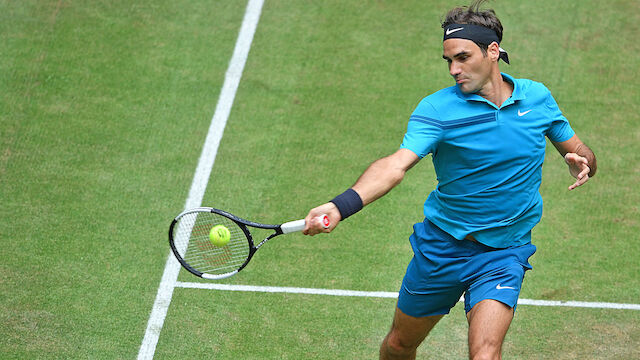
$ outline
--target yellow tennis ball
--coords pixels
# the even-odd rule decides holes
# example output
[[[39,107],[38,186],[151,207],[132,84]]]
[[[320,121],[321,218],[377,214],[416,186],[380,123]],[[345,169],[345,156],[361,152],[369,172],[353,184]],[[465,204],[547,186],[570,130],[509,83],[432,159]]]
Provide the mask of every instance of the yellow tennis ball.
[[[218,247],[222,247],[228,244],[230,240],[231,235],[229,230],[226,226],[222,225],[215,225],[210,231],[209,237],[212,244]]]

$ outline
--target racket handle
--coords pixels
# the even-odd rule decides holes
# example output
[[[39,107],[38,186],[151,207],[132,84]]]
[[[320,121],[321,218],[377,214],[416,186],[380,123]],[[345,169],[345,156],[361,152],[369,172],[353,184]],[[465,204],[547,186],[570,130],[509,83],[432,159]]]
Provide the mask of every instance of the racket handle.
[[[298,220],[285,223],[280,226],[283,233],[284,234],[301,231],[305,229],[306,223],[304,219],[300,219],[302,220]],[[327,215],[324,214],[317,217],[318,220],[321,221],[322,227],[326,229],[330,226],[330,221]]]

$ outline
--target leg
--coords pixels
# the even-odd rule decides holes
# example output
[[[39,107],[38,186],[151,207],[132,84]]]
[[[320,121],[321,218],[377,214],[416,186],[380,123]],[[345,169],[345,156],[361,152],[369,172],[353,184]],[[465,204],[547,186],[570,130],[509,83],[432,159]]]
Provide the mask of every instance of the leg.
[[[437,315],[418,318],[405,314],[397,307],[395,314],[391,330],[383,340],[380,350],[380,360],[403,359],[415,359],[417,347],[420,345],[430,331],[435,325],[444,315]]]
[[[468,313],[467,317],[469,324],[469,332],[468,336],[469,346],[469,355],[470,359],[501,359],[501,347],[514,314],[513,308],[510,307],[501,302],[494,300],[489,299],[478,302]]]
[[[469,355],[471,359],[500,359],[502,344],[512,320],[526,270],[531,269],[528,259],[535,251],[535,246],[531,244],[486,252],[479,258],[480,262],[476,264],[472,262],[468,268],[469,272],[468,277],[463,276],[463,280],[471,282],[465,294],[465,307],[469,324]]]
[[[414,225],[414,233],[410,236],[410,241],[414,250],[414,256],[409,264],[399,292],[398,301],[393,323],[390,331],[383,341],[380,350],[380,359],[415,359],[417,348],[435,325],[456,304],[467,287],[460,279],[460,273],[465,267],[468,258],[476,253],[475,249],[471,249],[427,220],[426,221]]]

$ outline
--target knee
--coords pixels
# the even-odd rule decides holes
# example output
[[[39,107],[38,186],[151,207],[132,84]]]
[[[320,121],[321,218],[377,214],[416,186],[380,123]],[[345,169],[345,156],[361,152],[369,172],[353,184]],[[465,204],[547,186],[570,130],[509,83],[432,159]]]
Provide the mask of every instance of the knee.
[[[407,356],[408,355],[415,354],[419,344],[415,344],[404,341],[402,339],[398,334],[392,331],[387,336],[383,345],[388,354],[401,355]]]
[[[501,342],[486,342],[474,348],[470,348],[469,358],[472,360],[497,360],[501,359]]]
[[[501,358],[502,357],[498,354],[488,353],[479,353],[474,356],[471,356],[470,359],[475,360],[500,360]]]

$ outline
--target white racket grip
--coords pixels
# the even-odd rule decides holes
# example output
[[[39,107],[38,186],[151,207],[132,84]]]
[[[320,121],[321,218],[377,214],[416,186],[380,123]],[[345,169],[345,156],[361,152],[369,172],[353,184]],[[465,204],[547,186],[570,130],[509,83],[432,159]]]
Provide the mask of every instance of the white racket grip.
[[[280,226],[283,233],[284,234],[301,231],[304,230],[306,223],[304,219],[300,219],[302,220],[298,220],[285,223]],[[324,228],[328,228],[330,225],[330,221],[327,215],[324,214],[317,217],[321,222],[321,223]]]

